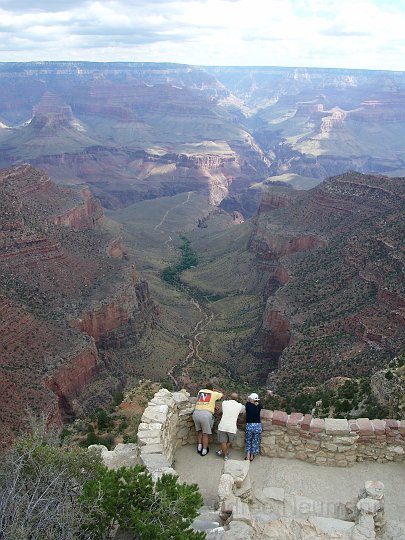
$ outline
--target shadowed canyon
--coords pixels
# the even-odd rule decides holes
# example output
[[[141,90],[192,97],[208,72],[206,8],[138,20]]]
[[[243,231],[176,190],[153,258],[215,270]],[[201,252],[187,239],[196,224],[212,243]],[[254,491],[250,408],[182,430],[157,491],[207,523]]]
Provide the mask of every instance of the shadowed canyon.
[[[283,397],[338,378],[370,378],[405,349],[404,237],[405,161],[405,73],[330,69],[198,67],[173,64],[64,62],[26,63],[0,63],[0,320],[0,421],[5,445],[26,425],[27,410],[47,412],[56,423],[70,420],[107,404],[114,394],[144,378],[193,391],[208,377],[223,387],[266,389]]]

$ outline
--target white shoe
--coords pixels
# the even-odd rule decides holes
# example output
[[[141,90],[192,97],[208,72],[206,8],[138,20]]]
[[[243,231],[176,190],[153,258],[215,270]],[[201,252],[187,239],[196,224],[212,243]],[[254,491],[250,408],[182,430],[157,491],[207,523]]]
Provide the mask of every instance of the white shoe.
[[[218,450],[217,452],[216,450],[216,455],[218,456],[222,456],[223,454],[222,455],[222,450]]]

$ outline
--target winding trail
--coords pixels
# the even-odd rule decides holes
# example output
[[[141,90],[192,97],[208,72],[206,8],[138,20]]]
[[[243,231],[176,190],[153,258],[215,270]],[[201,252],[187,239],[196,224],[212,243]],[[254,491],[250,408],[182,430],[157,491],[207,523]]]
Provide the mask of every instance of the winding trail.
[[[202,363],[206,362],[199,353],[199,347],[201,344],[199,337],[206,334],[206,326],[213,320],[214,316],[212,312],[203,310],[199,304],[194,298],[189,301],[201,312],[202,317],[195,325],[190,334],[190,337],[187,338],[189,351],[184,360],[171,367],[167,374],[172,381],[176,388],[179,386],[178,380],[173,375],[174,370],[181,368],[181,376],[190,367],[194,367],[197,360]]]
[[[183,336],[187,341],[189,351],[185,358],[185,359],[171,367],[167,373],[168,376],[177,389],[180,384],[173,374],[175,370],[181,369],[181,376],[186,372],[189,367],[194,367],[196,361],[204,363],[203,357],[199,353],[199,348],[201,344],[200,338],[206,333],[205,327],[213,320],[214,315],[210,310],[202,308],[197,300],[191,297],[190,302],[200,313],[201,317],[191,330],[189,336]],[[156,231],[161,228],[164,224],[170,212],[174,211],[177,208],[189,202],[192,194],[192,192],[188,192],[185,200],[169,209],[166,211],[161,220],[153,229]],[[170,244],[173,239],[167,232],[168,236],[163,243],[166,247],[170,248]],[[185,285],[182,288],[186,294],[189,290]],[[164,228],[160,231],[164,234]]]
[[[187,197],[183,202],[179,203],[171,208],[168,209],[165,213],[161,220],[154,228],[155,231],[161,227],[165,221],[169,213],[179,207],[183,205],[188,203],[190,199],[192,192],[187,192]]]

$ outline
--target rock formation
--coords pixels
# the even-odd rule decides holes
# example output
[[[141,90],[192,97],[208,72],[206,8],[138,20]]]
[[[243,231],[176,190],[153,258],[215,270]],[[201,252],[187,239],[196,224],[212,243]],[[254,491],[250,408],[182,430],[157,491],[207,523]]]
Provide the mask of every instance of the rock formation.
[[[279,361],[279,369],[270,375],[269,384],[284,390],[300,383],[307,384],[339,375],[358,376],[371,373],[404,347],[404,325],[403,253],[401,249],[401,238],[403,226],[404,180],[348,173],[339,177],[331,178],[309,192],[296,194],[287,205],[281,188],[273,188],[272,200],[283,201],[281,205],[268,202],[272,197],[266,196],[264,208],[260,210],[248,248],[256,253],[258,264],[271,273],[267,291],[270,295],[267,300],[259,342],[262,353],[268,357],[269,368],[274,369]],[[329,361],[332,353],[336,361]]]
[[[4,390],[0,396],[3,445],[25,425],[27,407],[36,412],[44,409],[54,422],[73,415],[82,392],[105,367],[101,362],[100,349],[117,348],[136,343],[152,320],[154,307],[150,299],[147,284],[138,278],[134,267],[122,257],[122,241],[117,239],[116,227],[103,223],[103,210],[87,189],[73,190],[57,186],[44,174],[27,165],[20,166],[0,171],[0,284],[2,327],[0,343],[0,376]]]
[[[405,76],[403,72],[390,73],[353,70],[304,69],[305,76],[296,68],[204,68],[172,64],[130,63],[36,62],[30,63],[0,63],[0,126],[8,126],[0,130],[0,166],[9,166],[21,159],[47,171],[55,182],[88,184],[106,208],[120,208],[141,200],[192,190],[207,192],[210,204],[219,204],[226,196],[237,197],[253,184],[264,181],[269,176],[291,173],[308,178],[311,184],[350,169],[366,172],[394,171],[403,168],[405,156],[400,142],[405,134],[404,105]],[[244,208],[232,208],[247,216]]]

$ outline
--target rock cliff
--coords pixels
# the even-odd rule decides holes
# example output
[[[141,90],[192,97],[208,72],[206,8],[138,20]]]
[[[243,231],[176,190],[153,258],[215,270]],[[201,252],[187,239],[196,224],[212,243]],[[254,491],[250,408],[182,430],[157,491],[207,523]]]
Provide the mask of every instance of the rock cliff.
[[[349,173],[329,179],[308,192],[296,194],[287,206],[277,187],[259,214],[248,248],[256,253],[258,263],[271,272],[267,291],[268,296],[260,336],[261,354],[267,355],[269,368],[273,370],[267,382],[274,388],[284,391],[337,375],[358,376],[369,374],[380,367],[404,346],[404,287],[402,242],[404,191],[404,179]],[[269,204],[269,200],[278,201],[283,200],[283,204]]]
[[[405,133],[404,101],[405,77],[403,72],[374,72],[363,70],[351,70],[279,68],[242,68],[200,67],[170,64],[133,63],[34,62],[32,63],[0,63],[0,121],[8,129],[0,129],[0,166],[9,166],[21,159],[47,171],[55,182],[90,184],[93,192],[107,208],[119,208],[147,198],[154,198],[192,190],[208,192],[210,204],[218,204],[229,194],[236,197],[250,186],[271,176],[292,173],[306,178],[311,185],[331,175],[340,174],[350,169],[366,172],[389,172],[404,169],[405,157],[401,143]],[[221,144],[232,150],[231,162],[220,148]],[[195,146],[211,145],[211,151],[200,152]]]
[[[134,264],[129,263],[123,255],[122,241],[111,222],[104,223],[102,209],[87,189],[73,190],[54,185],[46,175],[26,164],[0,171],[0,288],[1,302],[0,377],[6,386],[0,397],[2,430],[5,443],[9,442],[13,433],[24,426],[27,407],[36,412],[44,409],[55,422],[74,414],[84,389],[91,385],[94,376],[106,369],[99,349],[117,348],[136,343],[151,323],[155,307],[150,298],[147,284],[138,278]]]

